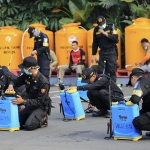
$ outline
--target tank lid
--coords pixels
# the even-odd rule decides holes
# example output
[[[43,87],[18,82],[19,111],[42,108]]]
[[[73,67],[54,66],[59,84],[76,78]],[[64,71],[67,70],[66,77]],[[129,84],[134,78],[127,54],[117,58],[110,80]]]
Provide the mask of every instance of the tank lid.
[[[79,22],[77,23],[72,23],[66,24],[62,26],[63,28],[67,27],[71,27],[80,25],[82,23]]]
[[[2,26],[4,27],[0,27],[0,29],[16,29],[18,27],[14,26]]]
[[[143,23],[148,22],[150,22],[150,19],[141,17],[142,18],[138,18],[134,20],[132,20],[134,23],[137,22]]]
[[[70,94],[78,91],[76,89],[72,89],[67,91],[69,92],[67,93],[71,93]]]
[[[39,27],[45,28],[46,26],[42,24],[37,23],[29,25],[29,27],[36,27],[34,28]]]

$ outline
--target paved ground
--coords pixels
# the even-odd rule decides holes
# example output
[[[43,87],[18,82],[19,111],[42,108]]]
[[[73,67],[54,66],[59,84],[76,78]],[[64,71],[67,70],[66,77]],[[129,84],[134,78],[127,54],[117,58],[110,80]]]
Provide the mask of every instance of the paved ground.
[[[107,128],[106,123],[110,120],[102,117],[95,118],[91,117],[91,114],[86,114],[86,118],[84,120],[76,121],[72,121],[66,122],[62,121],[63,117],[60,112],[58,104],[60,101],[59,96],[59,92],[57,87],[52,87],[50,92],[55,108],[52,109],[52,114],[49,119],[49,126],[46,128],[38,129],[34,131],[23,131],[25,130],[12,132],[6,131],[0,131],[0,150],[78,150],[101,150],[114,150],[118,149],[123,150],[129,149],[127,150],[149,150],[149,142],[150,138],[145,137],[145,132],[143,132],[143,138],[136,142],[124,140],[118,140],[116,141],[112,139],[108,140],[105,140],[104,137],[108,136],[106,132]],[[123,91],[127,99],[131,95],[132,88],[123,87]],[[83,102],[83,108],[87,108],[87,103]]]

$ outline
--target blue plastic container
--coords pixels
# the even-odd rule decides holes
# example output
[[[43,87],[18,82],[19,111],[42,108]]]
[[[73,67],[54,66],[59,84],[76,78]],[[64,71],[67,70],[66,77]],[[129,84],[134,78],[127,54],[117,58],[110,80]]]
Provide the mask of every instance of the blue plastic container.
[[[114,138],[115,140],[120,139],[124,139],[136,141],[142,138],[142,134],[141,131],[136,129],[132,123],[133,119],[138,116],[139,116],[139,108],[137,104],[133,104],[130,102],[125,103],[125,102],[118,102],[116,103],[112,103],[112,118],[113,132]]]
[[[16,105],[12,103],[12,99],[16,98],[14,97],[3,97],[5,98],[0,98],[0,130],[8,130],[12,132],[12,131],[19,130],[20,126],[18,116],[18,105]]]
[[[87,96],[87,89],[86,91],[80,90],[78,92],[81,99],[85,101],[89,101],[89,98]],[[81,82],[82,78],[78,78],[77,81],[76,85],[78,86],[87,85],[87,83],[83,83]]]
[[[70,90],[69,92],[67,91],[60,91],[60,96],[63,109],[65,118],[67,119],[71,119],[80,120],[84,118],[85,118],[85,114],[80,100],[79,94],[78,92],[74,90]]]

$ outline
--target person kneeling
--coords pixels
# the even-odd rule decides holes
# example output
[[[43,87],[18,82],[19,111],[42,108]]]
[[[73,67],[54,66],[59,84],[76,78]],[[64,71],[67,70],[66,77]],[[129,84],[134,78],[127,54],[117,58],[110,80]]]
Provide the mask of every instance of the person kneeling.
[[[110,108],[109,91],[109,86],[111,81],[111,97],[112,101],[121,101],[123,98],[124,97],[122,92],[120,89],[113,80],[110,79],[110,77],[104,74],[99,74],[101,75],[96,74],[96,71],[92,68],[86,68],[82,73],[82,82],[84,82],[89,83],[89,84],[81,86],[69,87],[68,91],[69,90],[76,88],[78,90],[88,90],[87,95],[90,101],[90,103],[92,106],[96,106],[97,109],[99,109],[99,111],[93,113],[92,115],[93,117],[104,116],[107,118],[111,117],[110,116]]]

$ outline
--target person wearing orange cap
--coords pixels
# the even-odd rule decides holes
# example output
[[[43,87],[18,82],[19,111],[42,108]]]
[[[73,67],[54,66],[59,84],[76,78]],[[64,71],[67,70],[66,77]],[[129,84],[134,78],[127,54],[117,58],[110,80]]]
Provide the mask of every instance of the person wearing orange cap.
[[[144,49],[146,53],[146,55],[141,61],[137,62],[136,63],[137,66],[144,70],[144,72],[148,72],[148,78],[150,78],[150,44],[148,40],[149,39],[144,38],[141,40],[141,44]]]
[[[116,74],[118,63],[117,65],[118,51],[116,44],[118,43],[118,35],[116,32],[116,27],[111,23],[107,23],[105,18],[103,16],[99,16],[97,17],[97,21],[98,27],[97,25],[94,29],[93,35],[92,52],[91,62],[93,63],[94,61],[94,55],[96,55],[99,46],[100,49],[99,54],[99,67],[100,73],[103,73],[103,70],[105,70],[105,74],[110,76],[113,81],[116,82]],[[104,61],[106,61],[106,66],[104,62]]]

